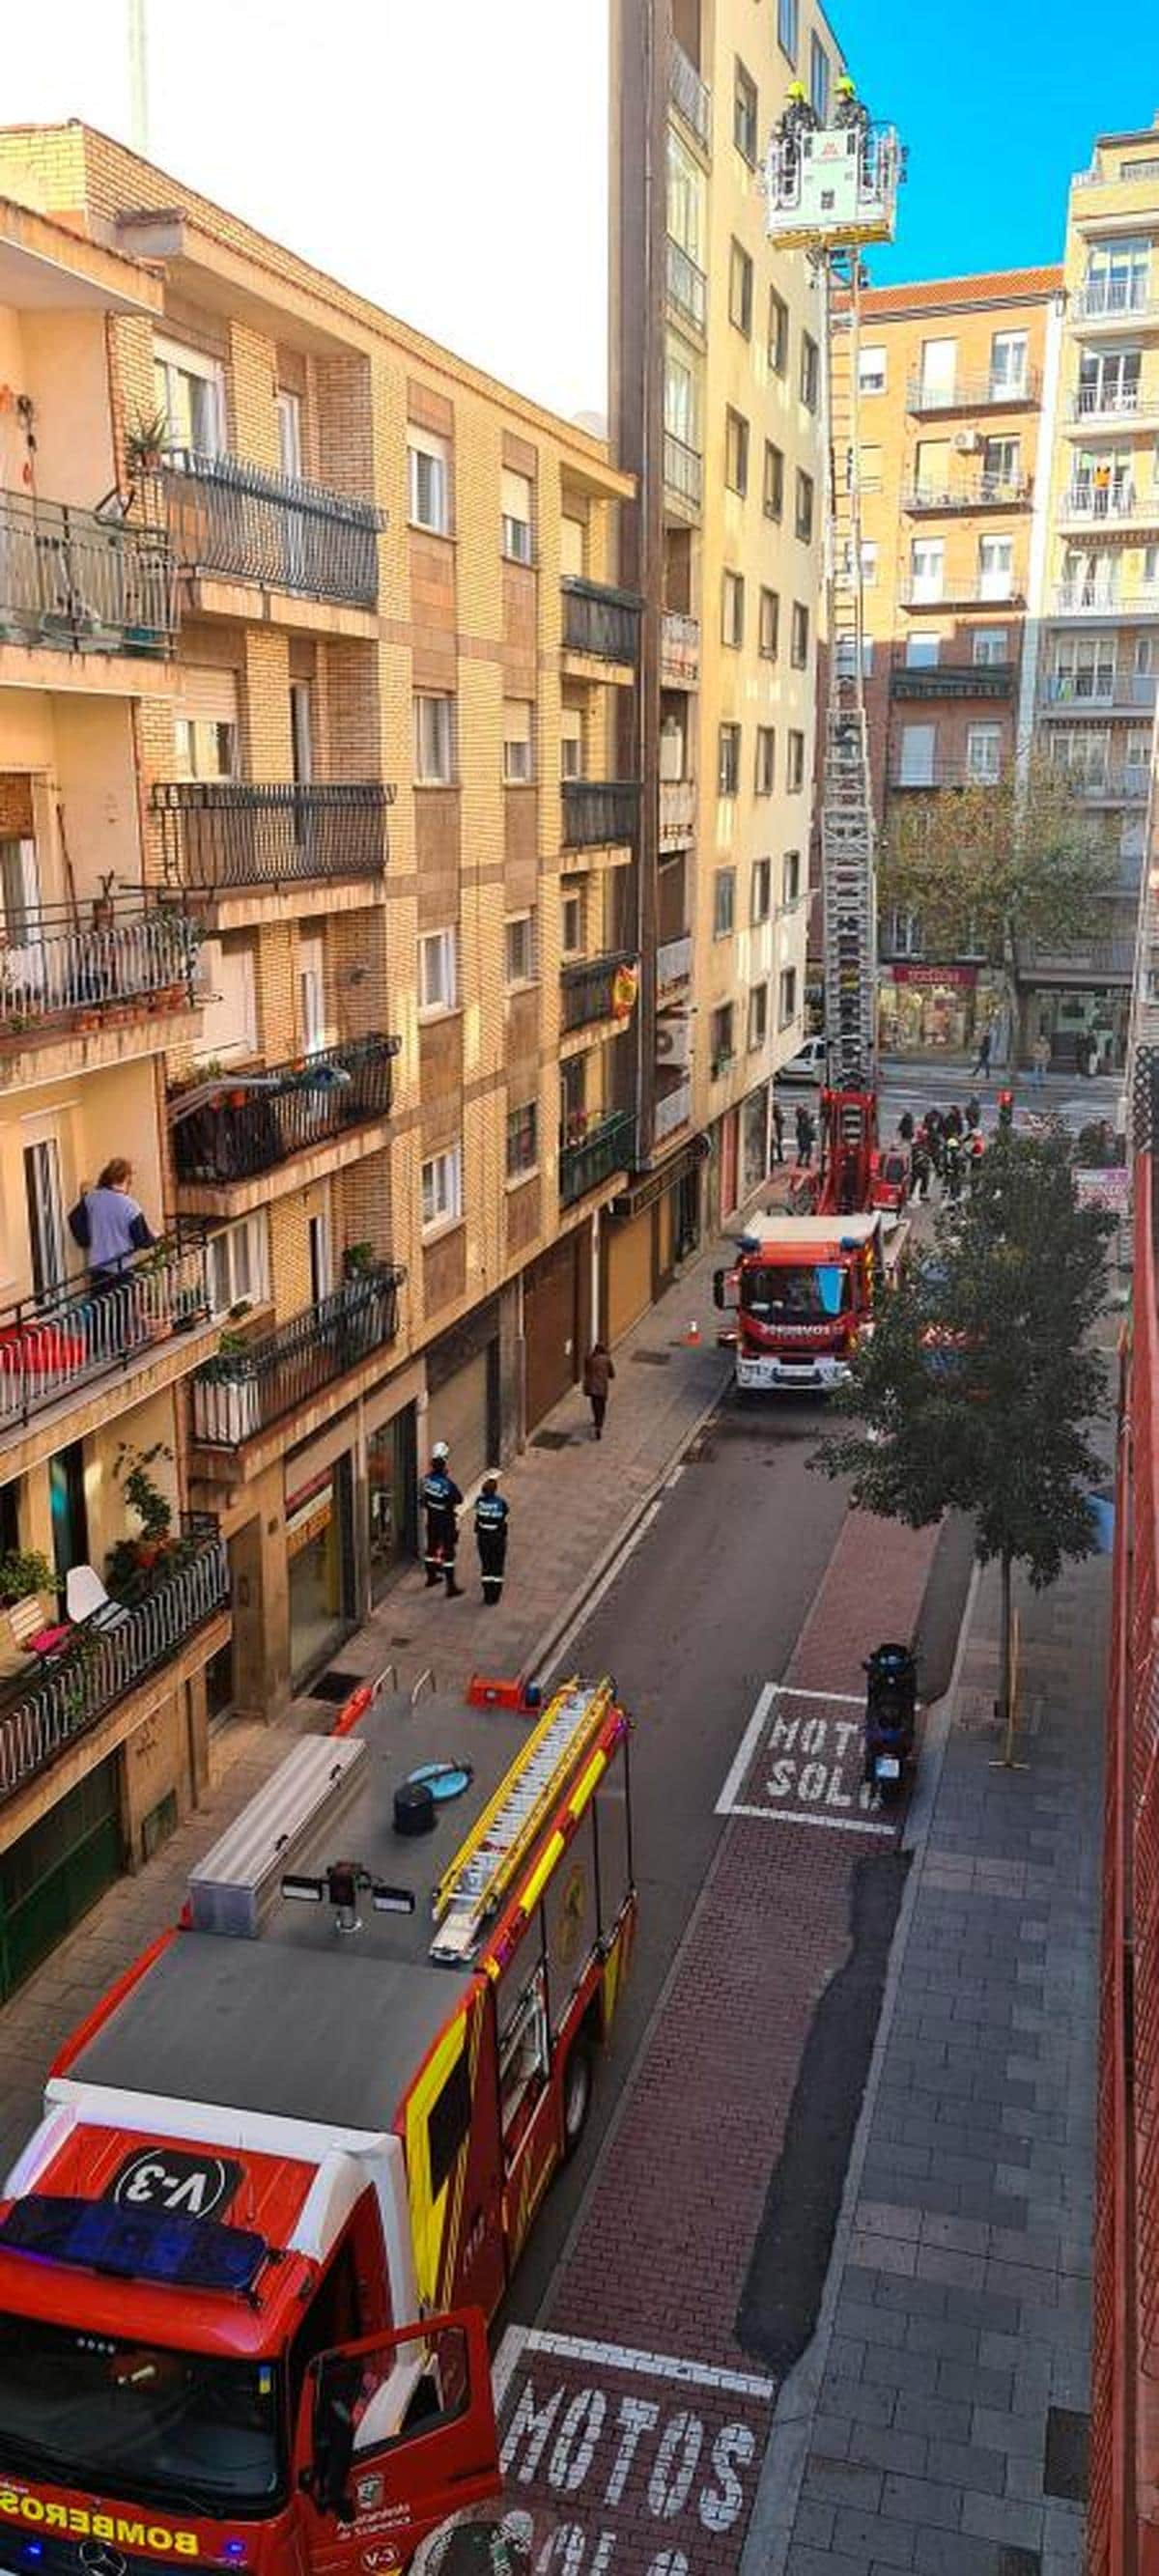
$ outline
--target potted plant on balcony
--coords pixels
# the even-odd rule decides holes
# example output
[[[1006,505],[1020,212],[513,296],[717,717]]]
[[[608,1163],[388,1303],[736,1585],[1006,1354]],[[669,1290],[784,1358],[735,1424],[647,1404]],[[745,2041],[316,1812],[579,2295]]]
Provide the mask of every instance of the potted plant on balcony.
[[[370,1274],[378,1264],[374,1245],[368,1240],[360,1240],[345,1247],[343,1258],[344,1277],[348,1280],[357,1280]]]
[[[46,1556],[40,1551],[31,1548],[9,1552],[0,1558],[0,1606],[8,1607],[33,1595],[51,1596],[56,1591],[56,1578]]]
[[[132,423],[127,426],[125,436],[125,452],[127,471],[132,482],[160,471],[170,439],[169,416],[163,407],[149,413],[139,412]]]
[[[149,1471],[158,1459],[172,1460],[172,1451],[160,1441],[145,1451],[123,1442],[114,1461],[113,1478],[120,1485],[124,1501],[137,1516],[139,1531],[116,1542],[105,1561],[108,1591],[124,1601],[142,1597],[174,1550],[172,1503]]]
[[[259,1428],[259,1397],[256,1379],[240,1370],[248,1345],[245,1334],[223,1331],[216,1353],[198,1368],[193,1378],[194,1437],[211,1445],[237,1446],[255,1435]]]

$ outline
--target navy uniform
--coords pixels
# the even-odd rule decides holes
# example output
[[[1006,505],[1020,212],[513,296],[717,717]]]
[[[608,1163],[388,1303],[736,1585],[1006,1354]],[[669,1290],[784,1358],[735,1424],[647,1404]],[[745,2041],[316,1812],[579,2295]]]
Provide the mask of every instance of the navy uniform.
[[[509,1506],[498,1490],[498,1475],[492,1472],[485,1478],[475,1506],[475,1532],[480,1564],[483,1602],[489,1607],[497,1604],[502,1594],[508,1538]]]
[[[457,1543],[457,1511],[463,1500],[462,1493],[450,1477],[446,1463],[448,1454],[445,1443],[436,1444],[429,1471],[422,1480],[420,1499],[426,1518],[426,1540],[424,1554],[427,1587],[432,1589],[444,1575],[448,1597],[456,1597],[462,1592],[455,1579],[455,1559]]]

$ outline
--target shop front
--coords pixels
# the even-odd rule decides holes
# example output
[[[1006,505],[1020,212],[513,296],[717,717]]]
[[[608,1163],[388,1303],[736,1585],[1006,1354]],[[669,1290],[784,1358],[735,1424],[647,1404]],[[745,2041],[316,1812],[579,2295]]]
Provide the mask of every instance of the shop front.
[[[381,1601],[401,1567],[417,1554],[417,1508],[416,1412],[412,1402],[368,1430],[366,1445],[367,1550],[370,1598],[374,1607]]]
[[[1125,985],[1038,985],[1024,996],[1021,1014],[1021,1062],[1032,1063],[1034,1044],[1043,1035],[1051,1042],[1051,1070],[1079,1074],[1112,1074],[1121,1071],[1125,1064],[1131,1001],[1129,986]]]
[[[489,1465],[499,1463],[500,1311],[498,1298],[490,1299],[429,1348],[426,1362],[428,1405],[424,1436],[428,1448],[436,1441],[446,1441],[454,1480],[465,1494],[480,1481]]]
[[[884,1052],[921,1052],[961,1054],[976,1046],[1001,1003],[1001,992],[996,977],[972,964],[941,964],[895,960],[880,965],[878,987],[878,1042]]]
[[[741,1204],[745,1203],[767,1178],[769,1170],[769,1153],[768,1149],[770,1106],[769,1084],[764,1083],[746,1097],[741,1107]]]
[[[353,1473],[351,1452],[346,1452],[310,1473],[303,1453],[290,1453],[285,1462],[285,1525],[288,1574],[291,1682],[296,1690],[325,1663],[357,1625],[357,1597],[353,1523]]]
[[[528,1433],[576,1382],[587,1347],[591,1324],[591,1226],[589,1220],[561,1238],[523,1273],[524,1417]]]

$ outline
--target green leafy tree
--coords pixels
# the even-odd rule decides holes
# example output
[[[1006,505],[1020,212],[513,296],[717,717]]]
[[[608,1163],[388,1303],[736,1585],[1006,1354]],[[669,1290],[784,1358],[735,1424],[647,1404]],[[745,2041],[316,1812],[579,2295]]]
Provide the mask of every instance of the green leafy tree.
[[[825,1438],[813,1462],[830,1476],[850,1475],[860,1507],[920,1528],[954,1507],[973,1516],[977,1558],[1000,1563],[1002,1583],[1001,1718],[1010,1725],[1012,1672],[1011,1568],[1020,1562],[1036,1590],[1054,1583],[1065,1560],[1090,1554],[1097,1540],[1087,1494],[1102,1473],[1087,1428],[1105,1406],[1105,1376],[1090,1337],[1104,1289],[1103,1246],[1114,1221],[1105,1212],[1077,1206],[1067,1136],[1058,1127],[1032,1139],[1001,1131],[982,1157],[968,1203],[939,1214],[933,1247],[919,1252],[856,1353],[850,1382],[836,1401],[846,1421]]]

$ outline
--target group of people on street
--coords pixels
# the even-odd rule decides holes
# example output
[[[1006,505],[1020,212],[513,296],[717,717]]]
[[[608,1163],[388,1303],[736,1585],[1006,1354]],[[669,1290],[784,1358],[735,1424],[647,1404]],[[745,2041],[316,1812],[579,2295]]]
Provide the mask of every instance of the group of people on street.
[[[464,1598],[464,1587],[457,1581],[458,1516],[465,1498],[450,1473],[449,1444],[441,1439],[433,1444],[429,1468],[421,1481],[420,1500],[425,1522],[424,1561],[426,1587],[434,1590],[443,1581],[448,1598]],[[474,1505],[474,1527],[484,1606],[496,1606],[502,1597],[510,1526],[510,1507],[500,1491],[500,1471],[491,1468],[483,1479]],[[597,1339],[586,1356],[582,1387],[591,1407],[594,1440],[602,1439],[610,1385],[616,1375],[608,1345]]]

